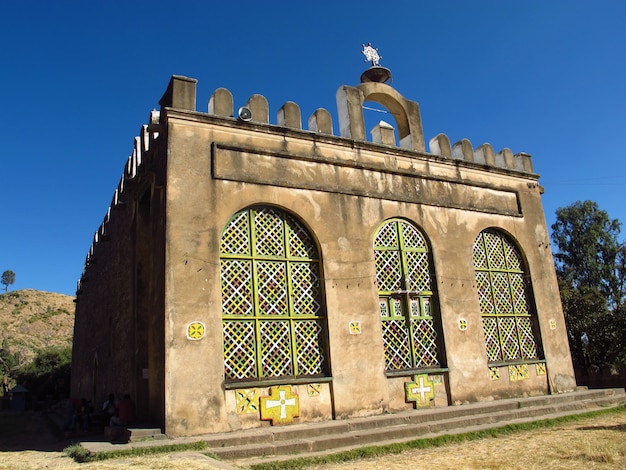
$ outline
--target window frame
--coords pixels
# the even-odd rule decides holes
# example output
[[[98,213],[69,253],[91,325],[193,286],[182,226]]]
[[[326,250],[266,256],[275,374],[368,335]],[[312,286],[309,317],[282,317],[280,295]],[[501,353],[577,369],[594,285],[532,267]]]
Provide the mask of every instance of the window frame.
[[[432,254],[427,237],[417,225],[403,218],[390,218],[381,223],[374,234],[374,253],[380,316],[382,329],[385,360],[385,369],[387,377],[410,375],[417,372],[439,372],[448,370],[443,363],[445,357],[440,315],[434,288],[436,284]],[[391,255],[385,266],[390,262],[395,263],[396,279],[382,279],[380,258],[386,256],[381,253],[396,253],[395,258]],[[426,276],[422,273],[417,279],[411,280],[411,263],[421,264],[415,258],[420,255],[426,264]],[[419,332],[429,322],[427,328],[434,337],[429,338],[430,348],[420,348]],[[394,241],[390,244],[379,239],[383,230],[393,224]],[[406,228],[410,228],[420,239],[416,247],[406,243]],[[392,340],[402,334],[400,341],[405,350],[399,353],[393,350]],[[428,288],[416,289],[419,284]],[[396,322],[396,325],[385,325],[389,322]],[[426,334],[422,333],[420,340],[424,340]],[[405,364],[397,364],[400,360]]]
[[[476,289],[480,306],[481,321],[483,329],[485,350],[489,366],[503,366],[543,362],[543,355],[541,347],[541,338],[538,330],[536,309],[533,299],[531,281],[521,249],[510,235],[499,229],[491,227],[481,231],[474,240],[473,253],[473,265],[475,273]],[[490,256],[496,249],[487,239],[488,237],[497,238],[498,249],[502,252]],[[510,354],[512,337],[515,341],[516,354]],[[497,255],[502,259],[494,259]]]
[[[243,385],[308,382],[329,380],[329,354],[327,344],[327,326],[322,281],[322,266],[317,245],[309,230],[298,217],[280,208],[267,205],[256,205],[241,210],[234,214],[225,225],[220,242],[220,281],[222,296],[222,325],[225,384],[226,388],[235,388]],[[247,303],[240,312],[229,308],[237,294],[230,295],[229,284],[235,280],[225,278],[232,265],[239,268],[248,276],[243,279],[245,293],[235,300]],[[241,248],[230,252],[226,245],[232,244],[232,230],[241,239],[244,235],[239,224],[241,217],[245,217],[245,243],[241,243]],[[267,233],[260,233],[259,214],[264,214],[271,225],[280,220],[280,229],[275,225],[271,227],[275,239],[271,240]],[[238,323],[254,325],[245,341],[230,332]],[[234,369],[237,365],[233,357],[238,354],[254,363],[245,368],[253,373],[237,373]],[[297,311],[303,297],[313,311],[305,312]],[[311,282],[308,298],[304,288],[304,278]],[[314,361],[310,368],[317,371],[306,370],[307,361]],[[272,367],[287,367],[281,371],[272,370]],[[304,357],[311,349],[315,349],[311,356]],[[278,347],[271,342],[279,338]],[[301,246],[289,245],[301,241]],[[273,365],[270,361],[272,354],[275,360]],[[301,332],[305,328],[311,328],[308,332]],[[296,252],[303,249],[306,254]]]

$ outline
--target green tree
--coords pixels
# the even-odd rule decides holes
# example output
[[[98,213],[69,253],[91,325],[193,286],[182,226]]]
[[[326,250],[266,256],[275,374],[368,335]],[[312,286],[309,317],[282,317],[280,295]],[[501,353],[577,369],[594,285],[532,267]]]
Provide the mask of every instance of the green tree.
[[[556,211],[556,220],[552,227],[552,242],[556,248],[554,258],[572,353],[575,365],[585,367],[622,363],[626,357],[624,317],[625,284],[626,276],[624,265],[626,257],[626,246],[619,241],[621,223],[616,219],[610,219],[608,213],[600,209],[596,203],[591,201],[578,202]]]
[[[72,355],[71,347],[48,347],[39,351],[33,361],[29,364],[21,368],[16,374],[16,378],[21,385],[25,386],[34,397],[40,399],[46,396],[51,396],[58,399],[67,393],[69,386]]]
[[[13,353],[3,347],[0,350],[0,372],[2,375],[2,396],[7,397],[10,389],[15,382],[15,376],[20,367],[22,367],[24,361],[22,355],[18,353]]]
[[[1,282],[5,287],[5,292],[8,292],[8,286],[14,283],[15,281],[15,272],[14,272],[10,270],[5,270],[7,271],[4,271],[1,278]]]

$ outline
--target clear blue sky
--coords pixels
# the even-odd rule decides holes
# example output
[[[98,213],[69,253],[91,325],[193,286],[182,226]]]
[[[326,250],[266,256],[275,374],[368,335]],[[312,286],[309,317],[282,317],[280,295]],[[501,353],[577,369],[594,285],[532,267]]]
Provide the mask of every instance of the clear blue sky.
[[[489,141],[497,152],[504,147],[531,154],[545,192],[543,199],[548,224],[553,223],[555,210],[579,200],[593,199],[614,218],[626,223],[626,1],[531,0],[527,1],[486,0],[261,2],[257,1],[42,1],[4,1],[0,7],[0,85],[3,110],[0,114],[0,184],[2,203],[0,230],[0,272],[9,269],[17,273],[13,289],[31,288],[74,295],[90,243],[106,212],[139,129],[161,97],[173,73],[198,79],[198,110],[205,111],[209,97],[217,87],[228,87],[239,107],[254,93],[264,94],[270,103],[270,121],[276,123],[276,112],[288,99],[300,104],[304,122],[317,107],[331,111],[337,134],[335,94],[341,84],[356,85],[366,65],[360,44],[371,42],[382,56],[381,65],[392,69],[394,87],[405,97],[420,103],[426,141],[442,131],[454,142],[467,137],[475,147]]]

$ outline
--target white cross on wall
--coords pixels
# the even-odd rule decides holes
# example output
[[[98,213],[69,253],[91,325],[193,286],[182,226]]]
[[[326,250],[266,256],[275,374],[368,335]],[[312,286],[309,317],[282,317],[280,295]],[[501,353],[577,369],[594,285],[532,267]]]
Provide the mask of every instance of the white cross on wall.
[[[413,395],[420,394],[421,402],[424,403],[426,402],[426,398],[425,394],[432,391],[432,388],[429,386],[425,386],[423,377],[419,377],[419,387],[413,387],[411,388],[411,392]]]
[[[294,398],[286,399],[286,391],[281,390],[279,393],[280,400],[269,400],[271,399],[266,400],[266,408],[268,409],[273,408],[279,406],[281,406],[280,419],[285,419],[287,416],[286,410],[287,406],[296,406],[296,400],[294,396]]]

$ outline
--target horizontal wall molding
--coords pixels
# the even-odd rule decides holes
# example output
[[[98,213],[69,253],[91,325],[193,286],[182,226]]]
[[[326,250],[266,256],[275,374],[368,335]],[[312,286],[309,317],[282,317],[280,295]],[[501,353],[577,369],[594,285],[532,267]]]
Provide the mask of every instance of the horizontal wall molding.
[[[319,156],[303,156],[269,153],[212,143],[212,174],[215,179],[327,192],[451,208],[518,217],[522,215],[517,191],[419,175],[409,169],[385,169],[383,165],[378,166],[363,164],[343,164],[335,160],[331,161]]]

